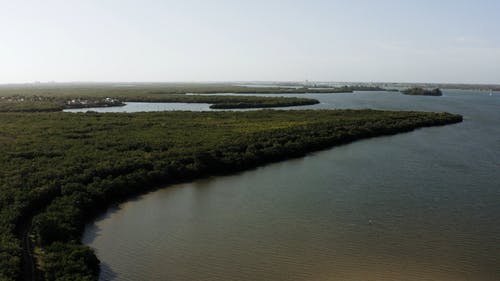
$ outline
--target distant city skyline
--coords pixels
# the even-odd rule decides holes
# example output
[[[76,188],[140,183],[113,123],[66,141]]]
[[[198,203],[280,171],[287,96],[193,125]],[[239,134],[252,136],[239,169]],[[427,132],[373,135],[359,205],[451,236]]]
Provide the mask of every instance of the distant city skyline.
[[[0,1],[0,84],[56,81],[61,82],[175,82],[270,81],[393,82],[500,84],[500,20],[497,15],[500,10],[500,1],[488,0],[398,1],[338,0],[282,1],[273,0],[235,1],[136,1],[98,0],[76,1]]]

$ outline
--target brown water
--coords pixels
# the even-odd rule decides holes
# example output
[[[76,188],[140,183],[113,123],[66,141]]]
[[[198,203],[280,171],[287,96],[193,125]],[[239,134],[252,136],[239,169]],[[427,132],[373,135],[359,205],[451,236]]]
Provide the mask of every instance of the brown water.
[[[466,120],[460,124],[422,129],[403,134],[366,140],[312,154],[303,158],[270,165],[231,176],[217,177],[174,186],[150,193],[115,207],[87,227],[82,241],[93,247],[103,264],[100,280],[339,280],[354,281],[365,280],[500,281],[500,94],[465,91],[446,91],[444,97],[412,97],[387,93],[365,93],[313,96],[321,99],[320,107],[407,109],[434,111],[446,111],[463,114]]]

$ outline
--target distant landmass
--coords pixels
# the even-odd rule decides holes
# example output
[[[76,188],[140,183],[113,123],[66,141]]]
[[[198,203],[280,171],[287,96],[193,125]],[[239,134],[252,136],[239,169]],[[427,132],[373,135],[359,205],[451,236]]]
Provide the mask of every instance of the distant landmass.
[[[432,90],[420,88],[409,88],[411,89],[403,90],[400,92],[407,95],[412,95],[431,96],[442,96],[442,91],[438,88],[432,89]]]

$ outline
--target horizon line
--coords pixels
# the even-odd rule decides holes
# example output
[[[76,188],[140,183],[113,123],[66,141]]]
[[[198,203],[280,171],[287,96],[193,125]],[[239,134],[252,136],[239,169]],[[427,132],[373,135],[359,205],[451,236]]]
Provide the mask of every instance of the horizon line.
[[[442,85],[471,85],[494,86],[500,86],[499,82],[437,82],[404,82],[372,81],[345,81],[311,80],[201,80],[157,81],[111,81],[41,81],[19,82],[14,82],[0,83],[0,86],[13,86],[20,85],[18,86],[39,85],[52,85],[85,84],[208,84],[249,83],[279,84],[280,83],[295,83],[299,84],[310,83],[333,83],[342,84],[349,83],[372,84],[419,84]]]

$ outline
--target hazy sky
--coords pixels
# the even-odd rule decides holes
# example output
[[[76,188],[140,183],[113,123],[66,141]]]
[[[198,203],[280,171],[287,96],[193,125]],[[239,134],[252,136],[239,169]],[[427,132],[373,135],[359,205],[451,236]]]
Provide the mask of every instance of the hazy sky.
[[[190,0],[166,1],[84,0],[46,1],[0,0],[0,83],[44,81],[193,81],[278,80],[436,82],[500,83],[500,0],[392,0],[310,0],[306,1],[242,0],[224,1],[212,0],[198,1]]]

